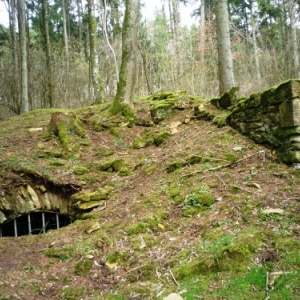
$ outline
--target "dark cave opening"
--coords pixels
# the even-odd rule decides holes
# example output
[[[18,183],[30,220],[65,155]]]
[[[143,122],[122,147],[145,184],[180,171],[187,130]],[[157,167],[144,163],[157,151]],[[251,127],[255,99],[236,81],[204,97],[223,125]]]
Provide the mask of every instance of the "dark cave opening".
[[[69,216],[61,214],[54,212],[33,212],[33,213],[22,215],[14,219],[0,225],[0,237],[21,236],[25,235],[46,233],[47,231],[64,227],[70,224],[71,220]]]

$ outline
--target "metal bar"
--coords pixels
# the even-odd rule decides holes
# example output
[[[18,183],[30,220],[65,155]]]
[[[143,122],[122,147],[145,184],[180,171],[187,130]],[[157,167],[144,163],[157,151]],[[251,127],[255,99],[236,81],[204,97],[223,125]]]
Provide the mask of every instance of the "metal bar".
[[[29,234],[30,236],[32,231],[31,226],[31,221],[30,214],[28,214],[28,226]]]
[[[16,238],[18,236],[17,229],[17,222],[15,217],[14,222],[14,232]]]
[[[43,211],[42,213],[42,219],[43,233],[47,232],[46,231],[45,228],[46,230],[45,225],[46,227],[45,222],[45,215]]]
[[[58,213],[56,213],[56,217],[57,229],[61,228],[59,226],[59,217]]]

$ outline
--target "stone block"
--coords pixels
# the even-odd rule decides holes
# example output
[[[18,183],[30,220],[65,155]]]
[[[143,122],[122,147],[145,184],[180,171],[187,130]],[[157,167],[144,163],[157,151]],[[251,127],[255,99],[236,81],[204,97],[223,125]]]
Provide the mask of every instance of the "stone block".
[[[283,102],[279,107],[281,128],[282,127],[289,127],[300,126],[300,99],[298,98],[297,98],[292,100]]]

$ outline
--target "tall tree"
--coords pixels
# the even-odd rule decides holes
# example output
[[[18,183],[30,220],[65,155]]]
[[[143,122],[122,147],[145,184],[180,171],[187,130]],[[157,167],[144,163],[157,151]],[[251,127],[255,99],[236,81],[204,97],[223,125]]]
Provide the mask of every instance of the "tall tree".
[[[219,93],[222,94],[229,88],[234,86],[235,84],[233,68],[233,64],[231,48],[230,35],[228,13],[228,5],[227,0],[218,0],[216,3],[216,19],[217,25],[218,61],[219,85]]]
[[[89,92],[92,103],[102,103],[104,100],[102,93],[103,92],[102,85],[99,75],[98,62],[97,50],[96,46],[97,24],[95,13],[94,0],[88,0],[88,19],[89,41],[90,50],[89,65]]]
[[[69,45],[68,38],[67,25],[66,8],[66,0],[62,0],[62,5],[63,23],[63,30],[64,44],[65,56],[67,65],[67,69],[69,69]]]
[[[119,103],[124,103],[129,105],[133,105],[133,94],[135,85],[137,70],[136,72],[137,59],[137,38],[138,28],[140,13],[140,0],[126,0],[125,14],[123,23],[122,34],[122,58],[120,70],[119,75],[119,81],[117,87],[117,92],[114,101],[113,105],[113,109],[120,107]]]
[[[28,82],[27,61],[27,45],[26,24],[26,23],[25,0],[18,0],[18,16],[19,38],[20,42],[21,62],[21,95],[22,111],[23,113],[29,111],[28,89]]]
[[[51,48],[49,32],[49,20],[48,5],[47,0],[42,0],[42,18],[43,22],[42,23],[43,45],[43,49],[45,53],[46,59],[46,85],[47,85],[44,102],[43,107],[53,107],[54,97],[53,71],[52,65],[51,54]]]
[[[297,31],[296,33],[297,27],[297,18],[298,14],[297,9],[299,9],[299,6],[298,8],[295,0],[287,0],[286,6],[287,6],[288,13],[288,17],[290,21],[290,30],[291,42],[290,40],[291,48],[292,59],[291,72],[291,76],[299,78],[300,76],[299,59],[298,48]]]

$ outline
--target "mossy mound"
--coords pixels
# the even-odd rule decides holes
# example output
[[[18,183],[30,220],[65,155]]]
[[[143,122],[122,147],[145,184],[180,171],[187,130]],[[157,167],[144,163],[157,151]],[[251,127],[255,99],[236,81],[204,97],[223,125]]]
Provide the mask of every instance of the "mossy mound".
[[[52,135],[54,135],[58,137],[61,144],[64,150],[69,151],[69,146],[70,142],[76,142],[75,136],[77,136],[83,139],[86,137],[86,133],[82,123],[76,116],[73,112],[56,112],[52,114],[50,122],[45,137],[47,140],[51,139]]]
[[[153,122],[157,124],[168,118],[170,116],[177,110],[185,109],[193,106],[195,98],[193,96],[189,95],[184,91],[177,93],[172,92],[168,91],[163,91],[165,92],[160,92],[155,94],[147,99],[150,103],[150,112]]]
[[[249,259],[262,242],[262,238],[259,231],[252,228],[243,232],[222,234],[212,239],[205,241],[199,245],[197,250],[198,258],[191,261],[182,260],[182,262],[175,268],[174,273],[177,279],[182,279],[188,277],[203,275],[220,272],[233,270],[237,271],[239,268],[241,272],[244,268],[242,263]]]

